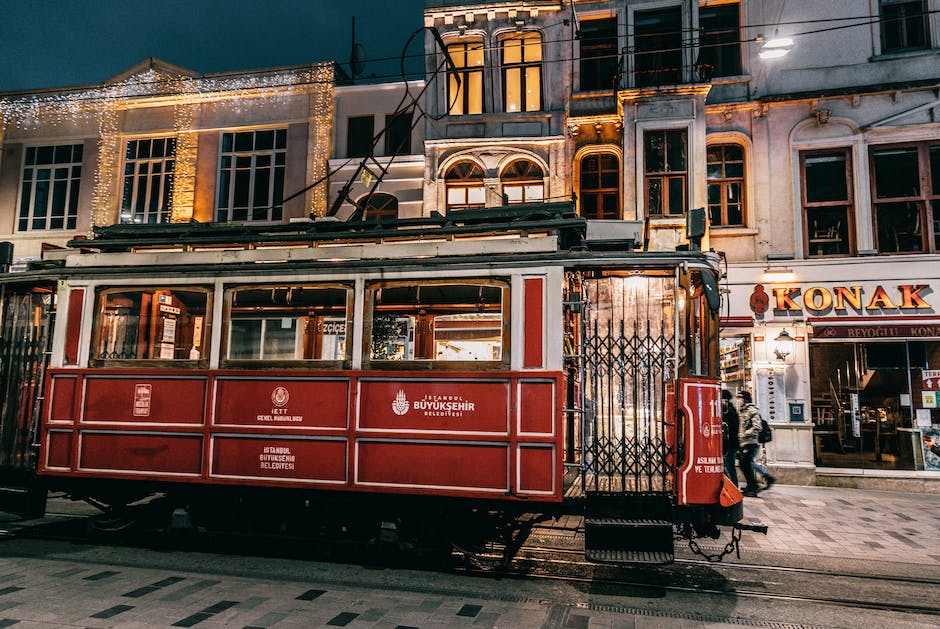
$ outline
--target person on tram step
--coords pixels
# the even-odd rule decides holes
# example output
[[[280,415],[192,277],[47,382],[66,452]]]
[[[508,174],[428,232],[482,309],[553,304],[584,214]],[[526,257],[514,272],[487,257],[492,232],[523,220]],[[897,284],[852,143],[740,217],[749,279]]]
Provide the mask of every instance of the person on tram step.
[[[737,472],[737,458],[739,446],[739,415],[732,401],[732,394],[728,389],[722,389],[721,394],[722,438],[725,474],[737,487],[739,483]]]
[[[750,497],[756,496],[759,491],[769,489],[777,479],[765,468],[757,463],[755,459],[759,449],[758,436],[761,426],[761,418],[759,410],[753,403],[750,392],[741,390],[738,394],[741,404],[739,411],[740,424],[739,439],[741,450],[741,468],[745,478],[746,484],[744,495]],[[766,485],[760,488],[756,476],[757,472],[763,477]]]

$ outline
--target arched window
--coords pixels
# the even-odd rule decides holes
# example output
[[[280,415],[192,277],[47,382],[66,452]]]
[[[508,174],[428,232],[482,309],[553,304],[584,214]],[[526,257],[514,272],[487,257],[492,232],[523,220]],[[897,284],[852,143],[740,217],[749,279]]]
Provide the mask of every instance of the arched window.
[[[711,144],[707,148],[707,180],[708,208],[710,223],[714,227],[743,226],[746,218],[744,198],[745,174],[744,149],[740,144]]]
[[[395,220],[398,216],[398,200],[395,196],[384,193],[376,193],[367,199],[361,199],[359,203],[365,203],[363,210],[363,220],[374,222],[381,222],[389,220]]]
[[[484,70],[484,46],[481,38],[459,40],[461,41],[447,45],[448,54],[454,65],[454,71],[448,73],[449,77],[447,97],[449,115],[483,114],[484,90],[483,76]]]
[[[541,101],[541,63],[542,59],[541,34],[534,32],[528,32],[513,35],[503,39],[501,43],[504,100],[504,112],[532,111],[538,111],[542,108]]]
[[[503,172],[501,178],[503,195],[508,204],[518,204],[540,202],[544,200],[544,175],[540,166],[529,160],[521,159],[513,161]]]
[[[445,172],[446,198],[447,211],[477,208],[483,208],[485,204],[485,195],[483,179],[484,175],[482,168],[474,162],[466,160],[455,163]]]
[[[620,186],[621,178],[619,160],[616,154],[607,152],[587,154],[580,160],[579,183],[579,209],[581,216],[590,219],[619,219],[621,214],[620,209]]]

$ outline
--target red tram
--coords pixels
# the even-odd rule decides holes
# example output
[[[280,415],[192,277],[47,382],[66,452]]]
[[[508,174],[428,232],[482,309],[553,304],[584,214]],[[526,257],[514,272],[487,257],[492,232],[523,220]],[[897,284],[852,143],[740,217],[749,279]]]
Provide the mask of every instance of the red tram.
[[[594,561],[670,561],[676,524],[690,535],[717,534],[716,525],[732,525],[741,518],[740,496],[719,504],[723,481],[718,369],[718,275],[714,256],[699,252],[634,252],[632,243],[586,239],[586,222],[562,206],[541,205],[538,212],[469,213],[385,224],[315,221],[272,227],[225,225],[113,226],[51,254],[36,269],[4,276],[3,385],[7,390],[0,427],[0,468],[41,480],[31,494],[40,509],[45,490],[63,491],[116,512],[148,496],[159,495],[168,512],[204,521],[222,518],[235,505],[250,505],[254,519],[280,522],[303,513],[310,518],[367,512],[389,532],[416,515],[423,530],[439,519],[456,531],[470,514],[584,513],[586,554]],[[27,341],[40,349],[31,359],[21,347]],[[50,359],[46,369],[41,351],[48,344]]]

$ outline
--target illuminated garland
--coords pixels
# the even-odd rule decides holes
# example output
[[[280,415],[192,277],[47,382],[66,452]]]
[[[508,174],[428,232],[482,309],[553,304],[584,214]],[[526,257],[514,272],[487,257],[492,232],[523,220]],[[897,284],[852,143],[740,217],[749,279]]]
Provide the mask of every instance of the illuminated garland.
[[[124,80],[95,87],[5,97],[0,100],[0,140],[11,127],[24,130],[71,125],[83,121],[96,123],[98,130],[98,166],[95,172],[92,205],[94,225],[106,225],[115,222],[121,153],[123,112],[133,109],[173,106],[177,145],[172,193],[172,222],[190,221],[194,214],[198,111],[202,104],[225,104],[235,115],[248,111],[248,103],[262,99],[274,101],[288,99],[307,93],[310,100],[308,144],[308,178],[313,181],[325,176],[330,155],[333,117],[333,63],[319,63],[306,68],[241,74],[236,76],[194,77],[166,73],[151,67]],[[325,181],[308,195],[306,213],[321,215],[326,212],[327,186]]]

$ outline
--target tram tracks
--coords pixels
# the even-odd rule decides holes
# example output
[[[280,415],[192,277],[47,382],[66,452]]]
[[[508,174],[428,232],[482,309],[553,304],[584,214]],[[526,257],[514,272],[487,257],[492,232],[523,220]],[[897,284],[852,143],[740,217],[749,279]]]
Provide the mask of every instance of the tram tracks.
[[[625,567],[597,565],[576,558],[582,553],[576,550],[523,546],[510,564],[500,570],[500,574],[542,580],[565,581],[595,588],[601,584],[612,591],[622,588],[629,592],[676,592],[783,602],[796,602],[848,608],[917,614],[940,617],[940,606],[925,605],[910,601],[904,602],[770,590],[734,585],[741,571],[762,574],[781,574],[830,580],[867,582],[865,586],[844,588],[848,591],[869,592],[874,581],[909,587],[922,595],[923,585],[940,586],[940,579],[892,575],[884,576],[810,568],[753,564],[739,562],[717,563],[700,560],[678,559],[669,566]],[[478,575],[493,574],[492,569],[463,567],[458,569],[467,574]],[[502,558],[498,552],[491,552],[477,557],[485,561],[497,562]],[[707,578],[700,573],[704,570],[723,576]],[[760,584],[779,585],[772,580],[760,578]],[[721,582],[720,586],[708,585],[708,580]]]
[[[659,598],[669,592],[791,603],[799,603],[940,617],[940,607],[870,595],[879,582],[919,592],[923,601],[923,586],[940,586],[940,579],[926,577],[870,574],[813,568],[733,562],[717,563],[702,560],[679,558],[671,565],[640,567],[602,565],[585,562],[581,549],[523,545],[507,565],[504,561],[503,549],[496,543],[482,550],[452,553],[451,565],[432,567],[457,574],[481,577],[507,577],[569,583],[586,591],[602,590],[615,596]],[[80,543],[117,543],[134,546],[135,539],[118,537],[102,540],[93,535],[86,518],[66,513],[48,513],[52,521],[36,526],[0,526],[4,530],[0,540],[18,537]],[[773,577],[758,575],[780,575],[784,578],[819,580],[819,589],[803,584],[804,591],[808,586],[813,594],[789,591]],[[868,598],[820,594],[831,580],[850,583],[842,591],[870,593]],[[322,560],[343,562],[343,553],[327,552]],[[267,535],[254,535],[257,549],[264,549]],[[396,562],[397,567],[409,567],[407,562]]]

